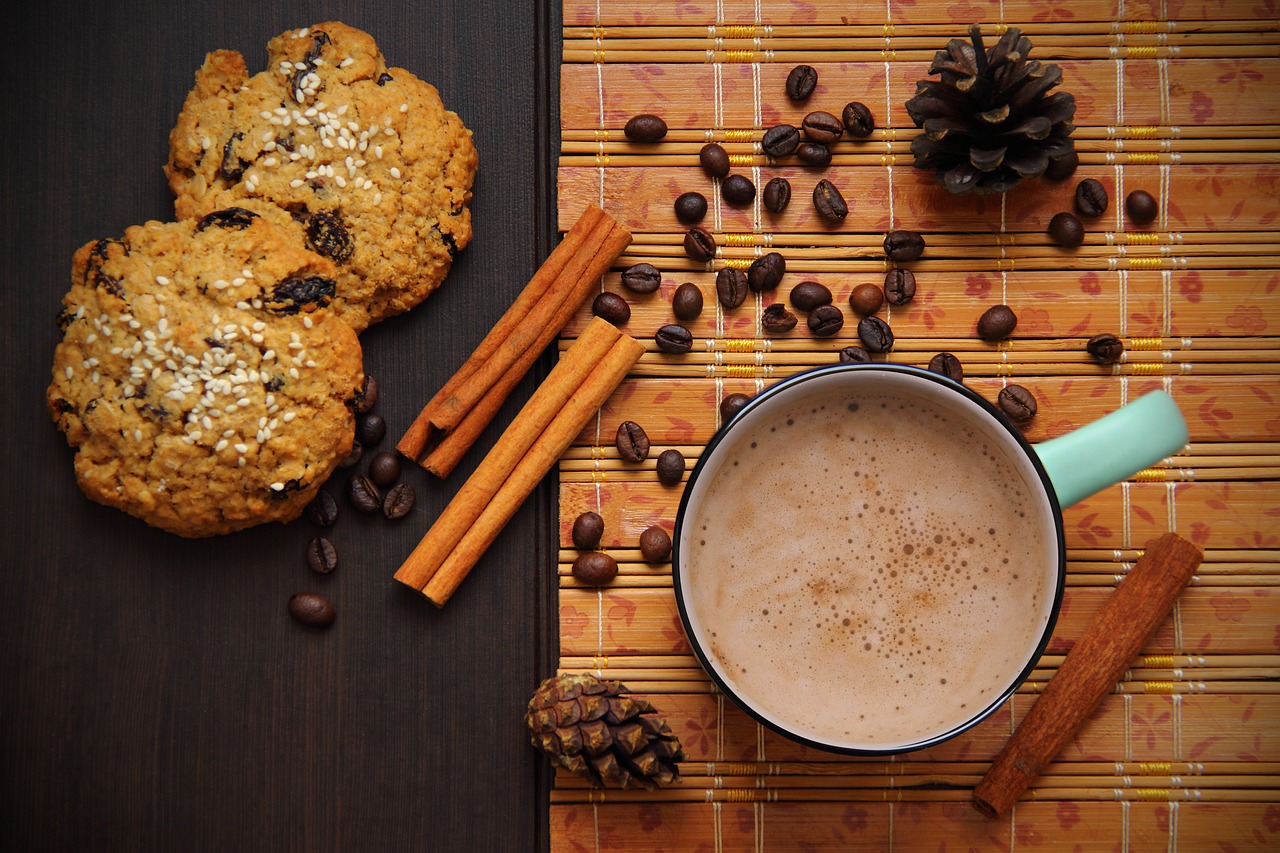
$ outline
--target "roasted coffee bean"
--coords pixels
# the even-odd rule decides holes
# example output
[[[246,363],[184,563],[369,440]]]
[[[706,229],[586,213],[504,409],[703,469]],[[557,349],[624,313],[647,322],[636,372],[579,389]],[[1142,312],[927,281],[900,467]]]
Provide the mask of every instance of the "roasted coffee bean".
[[[722,307],[726,309],[732,309],[741,305],[745,300],[749,289],[746,274],[741,269],[725,267],[717,272],[716,279],[716,287],[717,299]]]
[[[884,252],[889,259],[896,262],[909,262],[918,259],[922,254],[925,247],[924,237],[917,232],[906,230],[896,230],[889,233],[885,238],[883,244]]]
[[[828,146],[837,141],[842,135],[844,131],[844,126],[841,119],[825,111],[813,111],[804,117],[801,126],[807,138],[813,142]]]
[[[358,512],[369,513],[377,512],[381,506],[382,496],[378,488],[367,476],[359,475],[353,475],[348,481],[346,493],[348,501]]]
[[[597,513],[593,511],[588,511],[580,514],[575,520],[571,530],[571,538],[575,548],[582,550],[593,550],[599,547],[604,530],[603,518]]]
[[[338,517],[338,509],[337,502],[330,493],[321,489],[307,506],[305,512],[308,521],[319,527],[331,527],[336,521]]]
[[[656,267],[647,263],[638,263],[624,270],[620,277],[622,285],[633,292],[644,294],[655,292],[661,284],[661,273]]]
[[[1036,399],[1030,391],[1021,385],[1009,384],[999,392],[997,402],[1000,410],[1013,420],[1022,423],[1030,420],[1036,415],[1037,409]]]
[[[705,262],[715,257],[717,245],[712,234],[705,229],[696,226],[687,232],[683,242],[684,251],[689,258],[698,262]]]
[[[808,314],[807,324],[811,333],[818,337],[831,337],[838,333],[844,324],[844,314],[836,305],[826,304],[817,307]]]
[[[801,141],[801,135],[797,128],[789,124],[780,124],[772,127],[763,135],[761,145],[763,152],[771,158],[780,158],[794,153]]]
[[[752,181],[742,175],[734,174],[724,179],[721,185],[722,196],[725,202],[733,206],[743,207],[751,204],[756,194],[756,188]]]
[[[639,114],[629,119],[624,127],[624,134],[627,139],[636,142],[656,142],[664,138],[668,130],[666,122],[659,116],[651,114]]]
[[[803,101],[808,99],[813,93],[816,87],[818,76],[817,71],[811,66],[802,64],[794,67],[790,72],[786,80],[785,89],[788,98],[793,101]]]
[[[1155,219],[1159,211],[1159,205],[1155,198],[1148,192],[1144,190],[1136,190],[1131,192],[1126,196],[1125,205],[1126,212],[1130,220],[1136,224],[1143,225],[1147,224]]]
[[[1117,336],[1108,332],[1091,337],[1086,344],[1086,350],[1093,360],[1099,365],[1106,366],[1118,363],[1124,352],[1124,342]]]
[[[338,553],[332,542],[327,537],[315,537],[309,541],[305,553],[307,564],[312,571],[321,574],[329,574],[337,568],[338,562]]]
[[[353,445],[347,456],[339,463],[338,467],[343,468],[350,468],[355,466],[361,461],[364,450],[363,446],[357,441],[353,441]]]
[[[797,324],[797,319],[795,315],[786,309],[785,305],[781,303],[774,303],[763,309],[761,320],[761,327],[766,333],[775,334],[784,333],[793,329]]]
[[[662,351],[672,354],[683,354],[692,350],[693,340],[691,332],[684,325],[674,324],[661,326],[655,334],[655,342]]]
[[[647,458],[650,447],[650,441],[644,429],[634,421],[624,421],[618,425],[615,441],[615,446],[621,458],[626,461],[634,463],[642,462]]]
[[[677,218],[682,222],[691,224],[701,222],[707,213],[708,206],[707,199],[700,193],[692,191],[683,193],[677,197],[674,203],[674,211]]]
[[[813,191],[813,203],[819,215],[826,220],[834,222],[842,221],[848,215],[849,209],[844,198],[837,187],[828,180],[824,179],[818,182]]]
[[[963,382],[963,368],[959,359],[953,354],[949,352],[942,352],[933,356],[928,363],[928,370],[946,377],[958,383]]]
[[[776,252],[770,252],[752,262],[747,271],[747,282],[750,289],[755,292],[762,292],[775,289],[780,283],[785,273],[786,266],[785,260],[781,254]]]
[[[660,563],[668,559],[670,555],[672,544],[670,536],[664,528],[656,524],[645,529],[639,537],[639,545],[643,559],[649,563]]]
[[[882,353],[890,351],[894,343],[894,336],[889,324],[877,316],[869,316],[860,320],[857,329],[859,337],[865,349],[872,353]]]
[[[849,345],[840,350],[838,358],[840,364],[861,364],[870,363],[872,360],[870,353],[861,346]]]
[[[798,146],[796,153],[797,158],[806,165],[818,167],[824,167],[830,164],[832,157],[830,150],[827,146],[812,142],[804,142]]]
[[[983,340],[989,342],[997,342],[1006,338],[1015,330],[1017,322],[1017,316],[1008,305],[998,304],[986,309],[977,321],[977,334]]]
[[[719,410],[722,422],[727,422],[737,415],[750,402],[751,397],[743,393],[734,393],[724,397],[719,406]]]
[[[385,420],[381,415],[374,413],[368,413],[359,417],[356,424],[356,436],[359,443],[367,448],[378,444],[385,436],[387,427]]]
[[[1050,158],[1045,174],[1050,180],[1064,180],[1075,172],[1079,164],[1079,154],[1073,149],[1067,153],[1058,157]]]
[[[892,269],[886,275],[883,288],[885,301],[892,306],[896,307],[908,304],[914,298],[916,291],[916,282],[914,274],[910,270],[902,269]]]
[[[722,178],[728,175],[730,168],[730,162],[729,157],[724,147],[717,143],[711,142],[703,146],[699,154],[699,163],[708,176],[715,178]]]
[[[619,327],[627,323],[631,315],[631,310],[627,301],[615,292],[605,291],[597,295],[592,303],[592,311],[593,315]]]
[[[831,304],[833,297],[831,291],[825,286],[818,282],[810,280],[799,282],[791,291],[789,297],[792,306],[799,310],[810,311],[822,304]]]
[[[764,207],[770,212],[776,214],[782,213],[790,202],[792,189],[789,181],[784,178],[776,177],[767,182],[762,194]]]
[[[326,597],[315,593],[301,592],[293,595],[288,602],[288,609],[291,616],[300,623],[308,627],[319,629],[327,629],[335,622],[336,611]]]
[[[375,485],[384,488],[391,485],[399,478],[401,471],[400,459],[395,453],[383,451],[374,455],[369,464],[368,475]]]
[[[704,303],[703,293],[698,286],[691,282],[685,282],[678,287],[672,296],[672,309],[677,319],[684,321],[690,321],[698,317],[702,311]]]
[[[850,306],[854,313],[860,317],[864,317],[872,315],[879,311],[884,302],[884,291],[880,286],[872,283],[864,283],[855,287],[850,294]]]
[[[412,509],[416,500],[416,493],[409,483],[398,483],[390,488],[382,501],[382,510],[385,517],[392,520],[396,520],[406,517]]]
[[[1051,218],[1048,228],[1048,233],[1053,241],[1064,248],[1072,249],[1081,245],[1084,239],[1085,231],[1081,222],[1076,216],[1068,212],[1060,212]]]
[[[1098,217],[1107,210],[1109,198],[1107,191],[1099,181],[1087,177],[1078,184],[1075,193],[1075,208],[1080,215],[1088,217]]]
[[[572,564],[571,571],[574,578],[582,583],[593,586],[602,586],[609,583],[615,579],[618,573],[618,566],[613,557],[600,551],[589,551],[578,556]]]
[[[875,127],[874,117],[869,108],[861,102],[853,101],[845,106],[842,113],[842,122],[847,133],[854,138],[865,138],[871,135]]]
[[[673,486],[679,484],[685,471],[686,463],[684,455],[678,450],[672,448],[663,451],[656,460],[656,474],[660,483],[667,486]]]
[[[357,396],[354,410],[360,414],[365,414],[373,410],[379,400],[379,386],[375,377],[366,374],[363,379],[361,389]]]

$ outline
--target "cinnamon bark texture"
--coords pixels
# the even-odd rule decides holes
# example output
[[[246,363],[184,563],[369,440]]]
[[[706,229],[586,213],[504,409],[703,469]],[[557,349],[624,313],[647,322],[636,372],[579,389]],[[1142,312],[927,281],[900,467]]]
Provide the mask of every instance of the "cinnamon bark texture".
[[[974,790],[972,801],[976,809],[989,817],[1003,816],[1090,716],[1159,627],[1201,563],[1202,554],[1192,543],[1172,532],[1155,539],[1112,595],[1068,654],[1048,685]]]

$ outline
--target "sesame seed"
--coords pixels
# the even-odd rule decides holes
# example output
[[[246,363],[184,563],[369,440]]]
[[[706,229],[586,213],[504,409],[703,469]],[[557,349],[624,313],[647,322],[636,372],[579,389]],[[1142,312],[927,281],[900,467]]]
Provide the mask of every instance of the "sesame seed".
[[[339,106],[337,111],[338,115],[345,115],[349,108],[349,104],[343,104]]]
[[[133,435],[135,440],[139,442],[143,440],[143,434],[141,429],[135,428]]]
[[[340,188],[345,188],[347,183],[344,177],[340,176],[336,176],[335,181]]]
[[[296,416],[295,412],[290,411],[285,413],[282,417],[283,422],[288,423],[292,422]]]
[[[409,107],[408,103],[403,103],[400,105],[399,112],[404,113],[408,111]]]
[[[389,171],[390,175],[395,179],[399,179],[401,176],[400,170],[396,167],[393,166]]]
[[[244,467],[246,463],[246,459],[242,456],[238,458],[237,465],[239,467]]]
[[[291,188],[298,188],[302,186],[305,182],[300,179],[293,179],[290,183]]]
[[[162,275],[158,275],[155,277],[155,281],[162,286],[166,286],[170,284],[170,279],[167,277]]]
[[[303,320],[303,325],[308,329],[312,328],[314,324],[312,318],[309,316],[304,315]]]
[[[347,57],[342,60],[338,67],[345,68],[349,66],[354,63],[354,57]]]
[[[226,448],[229,443],[227,439],[223,438],[216,443],[214,449],[215,452],[219,452]]]
[[[288,372],[292,379],[300,379],[300,372],[295,368],[290,368]]]
[[[238,453],[243,454],[248,452],[248,448],[246,444],[242,443],[238,443],[234,445],[234,448]]]

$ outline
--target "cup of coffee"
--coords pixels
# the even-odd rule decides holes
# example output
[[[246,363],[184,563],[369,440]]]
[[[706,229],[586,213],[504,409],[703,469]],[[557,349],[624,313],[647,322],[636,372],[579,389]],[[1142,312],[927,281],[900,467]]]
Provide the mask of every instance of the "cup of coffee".
[[[1033,448],[1003,414],[970,389],[937,374],[897,364],[846,364],[820,368],[785,380],[756,397],[712,438],[687,482],[676,520],[672,557],[674,585],[684,629],[697,656],[718,687],[760,723],[806,745],[847,754],[893,754],[931,746],[965,731],[995,711],[1032,672],[1052,633],[1063,594],[1065,557],[1061,509],[1185,447],[1187,426],[1172,398],[1156,391],[1087,426]]]

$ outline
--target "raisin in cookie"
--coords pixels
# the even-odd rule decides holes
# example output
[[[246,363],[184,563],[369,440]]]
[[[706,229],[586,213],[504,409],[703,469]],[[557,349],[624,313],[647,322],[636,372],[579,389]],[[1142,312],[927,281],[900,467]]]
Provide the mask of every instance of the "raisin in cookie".
[[[269,41],[269,69],[250,76],[240,53],[219,50],[208,55],[170,135],[170,155],[166,170],[179,218],[196,217],[255,198],[268,202],[291,214],[299,240],[334,262],[338,270],[334,309],[356,330],[416,306],[444,280],[454,256],[472,237],[468,206],[478,158],[470,134],[456,114],[445,109],[435,88],[401,68],[388,68],[371,35],[343,24],[332,22],[285,33]]]
[[[88,243],[75,254],[70,288],[58,319],[64,337],[56,349],[52,383],[46,392],[49,411],[76,451],[75,472],[84,494],[179,535],[194,537],[224,533],[268,521],[294,519],[353,445],[353,404],[362,382],[361,347],[354,331],[327,307],[335,291],[333,261],[297,247],[273,223],[245,208],[229,208],[178,223],[153,222],[129,228],[122,238]]]

